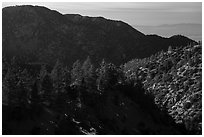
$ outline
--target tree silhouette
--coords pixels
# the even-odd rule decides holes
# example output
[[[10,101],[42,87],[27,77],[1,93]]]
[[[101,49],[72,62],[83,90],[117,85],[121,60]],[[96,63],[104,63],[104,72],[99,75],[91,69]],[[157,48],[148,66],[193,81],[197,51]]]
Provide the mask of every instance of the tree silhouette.
[[[9,103],[10,95],[9,97],[11,89],[10,83],[11,85],[10,81],[12,76],[9,68],[7,72],[8,73],[6,73],[4,78],[2,80],[2,103],[6,105],[10,104]]]
[[[76,62],[74,62],[71,72],[71,85],[80,86],[81,86],[82,80],[82,75],[81,64],[78,59]]]
[[[98,75],[97,82],[97,88],[100,92],[101,91],[105,90],[109,88],[111,89],[118,81],[120,76],[119,74],[121,73],[119,71],[114,64],[109,63],[109,64],[106,63],[104,59],[100,65],[100,66],[97,70],[97,77]]]
[[[18,94],[19,102],[20,103],[24,105],[27,105],[31,103],[29,99],[31,98],[31,88],[32,82],[30,81],[32,81],[31,77],[28,73],[27,69],[25,69],[20,73],[19,78],[19,80],[17,84],[17,89],[15,90],[18,90]]]
[[[50,99],[53,93],[54,93],[53,90],[53,82],[51,77],[49,73],[47,72],[46,67],[45,65],[42,65],[41,68],[38,78],[35,82],[33,86],[33,92],[35,92],[35,91],[39,93],[36,94],[38,94],[42,101],[50,101]],[[35,93],[33,93],[34,96]]]
[[[2,97],[4,98],[4,100],[6,104],[15,106],[18,105],[18,101],[17,94],[18,96],[18,91],[16,89],[18,88],[16,88],[19,81],[19,73],[15,73],[18,71],[14,68],[8,68],[8,70],[2,82],[3,85],[2,88],[3,95],[7,95]]]
[[[98,77],[96,81],[97,85],[97,90],[102,91],[104,90],[108,81],[108,80],[107,76],[108,78],[106,71],[107,73],[107,65],[104,59],[103,59],[100,65],[100,66],[96,71]]]
[[[94,76],[94,72],[93,68],[94,69],[90,59],[89,56],[88,56],[86,60],[84,62],[81,69],[82,69],[83,81],[83,87],[91,89],[89,88],[91,88],[95,85],[94,80],[95,82]]]
[[[7,60],[5,56],[2,56],[2,78],[4,78],[7,72],[9,65]]]
[[[66,85],[65,84],[65,74],[64,69],[62,64],[58,59],[54,67],[53,68],[52,72],[51,73],[51,78],[53,83],[53,87],[56,93],[61,92],[63,92]]]

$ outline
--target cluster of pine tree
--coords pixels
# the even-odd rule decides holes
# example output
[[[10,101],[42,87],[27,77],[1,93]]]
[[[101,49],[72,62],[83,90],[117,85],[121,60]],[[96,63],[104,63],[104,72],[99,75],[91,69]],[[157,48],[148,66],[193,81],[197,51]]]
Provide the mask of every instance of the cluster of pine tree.
[[[166,53],[162,51],[148,58],[142,59],[136,59],[129,62],[125,64],[124,70],[127,77],[133,81],[141,81],[146,92],[154,96],[154,101],[161,110],[165,110],[178,124],[185,124],[187,130],[195,133],[196,134],[201,134],[202,128],[202,55],[201,53],[202,49],[202,45],[190,45],[185,47],[180,47],[174,48],[170,47]]]
[[[18,62],[15,56],[11,61],[7,61],[6,58],[3,58],[3,104],[13,106],[24,106],[28,107],[33,104],[56,105],[59,100],[66,97],[68,96],[67,101],[69,98],[76,99],[80,104],[82,97],[83,99],[82,95],[87,94],[92,94],[103,95],[106,90],[110,89],[116,85],[121,78],[122,72],[120,68],[118,68],[113,64],[107,63],[103,60],[99,68],[94,68],[89,57],[82,63],[78,60],[72,66],[71,70],[65,66],[58,60],[54,66],[51,70],[47,69],[49,68],[46,64],[42,64],[39,71],[32,72],[32,66],[28,68]]]
[[[111,91],[121,91],[133,100],[140,104],[145,108],[150,109],[156,104],[159,108],[161,110],[168,114],[176,121],[173,122],[180,124],[184,124],[189,133],[200,134],[201,132],[201,122],[202,102],[201,98],[202,94],[201,87],[201,72],[202,68],[201,53],[201,48],[200,44],[195,46],[190,46],[173,49],[169,47],[168,52],[160,52],[148,58],[142,59],[136,59],[118,67],[111,63],[107,63],[103,59],[98,68],[95,68],[89,57],[83,62],[77,61],[73,63],[72,69],[65,66],[58,59],[55,65],[51,67],[45,64],[40,64],[39,68],[32,64],[23,64],[15,57],[9,61],[3,56],[2,68],[3,76],[2,87],[3,101],[3,105],[26,108],[42,107],[43,106],[51,108],[61,113],[65,111],[80,113],[76,111],[83,110],[83,106],[91,106],[98,110],[100,105],[107,106],[106,101]]]

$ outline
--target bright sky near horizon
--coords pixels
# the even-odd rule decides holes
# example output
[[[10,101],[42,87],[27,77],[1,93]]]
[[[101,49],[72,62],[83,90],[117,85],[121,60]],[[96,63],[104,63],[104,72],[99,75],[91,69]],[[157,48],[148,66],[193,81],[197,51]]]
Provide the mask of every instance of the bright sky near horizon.
[[[121,20],[130,24],[131,25],[142,25],[153,26],[165,24],[179,24],[183,23],[196,24],[202,24],[202,2],[107,2],[69,2],[43,2],[45,3],[39,2],[3,2],[2,5],[3,7],[19,5],[35,5],[44,6],[50,9],[55,10],[63,14],[80,14],[86,16],[102,16],[106,18],[117,20]]]

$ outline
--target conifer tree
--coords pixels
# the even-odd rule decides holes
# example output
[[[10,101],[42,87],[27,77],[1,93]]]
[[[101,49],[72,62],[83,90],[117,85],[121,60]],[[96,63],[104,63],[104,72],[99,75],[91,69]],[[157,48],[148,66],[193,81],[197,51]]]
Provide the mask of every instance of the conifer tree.
[[[41,68],[40,72],[38,76],[38,79],[42,82],[44,78],[47,74],[48,73],[46,67],[46,65],[42,65]]]
[[[38,96],[43,100],[50,100],[50,96],[52,95],[53,88],[53,84],[50,74],[48,73],[45,65],[42,65],[41,68],[39,75],[33,86],[32,92],[38,92],[36,96],[36,94],[37,93],[32,93],[33,97],[35,96],[37,97]]]
[[[8,88],[11,88],[9,84],[10,84],[9,81],[11,77],[11,75],[10,70],[8,70],[5,76],[2,80],[2,103],[5,105],[9,105],[9,99],[10,89]]]
[[[91,63],[91,61],[89,57],[89,55],[86,60],[84,62],[81,69],[82,69],[83,81],[82,79],[83,83],[82,83],[85,88],[91,88],[92,87],[94,83],[94,79],[93,66]]]
[[[53,83],[50,75],[48,74],[46,74],[42,82],[41,88],[40,95],[43,99],[44,100],[49,101],[53,95],[54,98],[54,93],[56,92],[53,92],[54,87],[53,89]]]
[[[47,66],[43,65],[42,64],[41,69],[40,71],[37,79],[39,80],[39,85],[36,84],[38,83],[35,83],[37,87],[34,87],[38,89],[39,94],[43,94],[44,90],[42,89],[44,88],[43,85],[44,79],[48,73],[46,69],[46,67]]]
[[[100,69],[99,67],[96,71],[98,72],[96,72],[98,77],[96,83],[97,81],[97,88],[99,91],[103,91],[105,89],[106,85],[108,82],[107,69],[107,65],[104,59],[103,59],[100,65]]]
[[[2,56],[2,78],[4,78],[7,72],[8,68],[8,64],[7,60],[5,56]]]
[[[80,86],[81,86],[82,80],[82,75],[81,64],[78,59],[76,62],[74,62],[71,72],[71,85]]]
[[[168,49],[168,53],[172,53],[173,50],[171,46],[169,46]]]
[[[33,105],[37,105],[35,104],[39,103],[40,99],[39,92],[39,79],[36,79],[33,84],[32,86],[31,95],[30,100],[31,98],[31,104]]]
[[[64,78],[65,86],[65,87],[69,87],[71,82],[71,75],[69,70],[68,67],[66,67],[64,68],[64,72],[65,80]]]
[[[17,105],[18,100],[17,99],[17,92],[16,88],[18,81],[18,75],[20,74],[16,73],[13,73],[16,71],[13,71],[14,69],[9,68],[2,82],[2,89],[3,95],[2,93],[3,97],[3,101],[4,100],[6,104],[11,105]]]
[[[51,73],[51,77],[53,84],[54,89],[56,93],[63,91],[63,90],[65,87],[64,78],[65,80],[65,75],[62,63],[58,60],[57,61]]]
[[[27,69],[25,69],[20,73],[19,78],[19,80],[16,86],[16,91],[18,92],[17,95],[20,105],[26,105],[30,103],[30,100],[29,100],[31,97],[31,88],[32,82],[30,81],[32,81],[31,77],[28,73]]]
[[[81,69],[82,67],[80,62],[79,61],[78,59],[76,62],[74,62],[71,72],[71,87],[74,87],[74,90],[77,92],[73,93],[76,95],[77,105],[78,108],[81,108],[81,97],[82,79],[83,81],[82,74],[82,69]]]

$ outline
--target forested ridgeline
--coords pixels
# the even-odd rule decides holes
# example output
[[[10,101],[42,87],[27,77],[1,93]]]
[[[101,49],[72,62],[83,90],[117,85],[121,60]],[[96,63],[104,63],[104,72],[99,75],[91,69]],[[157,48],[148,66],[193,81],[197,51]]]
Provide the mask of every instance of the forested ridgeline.
[[[202,52],[202,45],[196,45],[194,46],[190,45],[184,48],[182,47],[173,49],[169,46],[168,52],[161,52],[148,58],[140,60],[133,60],[125,64],[125,72],[127,76],[134,80],[137,79],[142,82],[145,90],[148,94],[152,94],[155,98],[154,97],[154,101],[160,109],[164,110],[173,118],[176,123],[181,123],[185,124],[186,129],[194,134],[202,134]]]
[[[58,59],[54,67],[41,63],[32,63],[22,64],[16,56],[12,60],[8,60],[3,56],[3,79],[2,83],[3,87],[3,134],[201,134],[201,98],[202,94],[201,87],[201,46],[188,46],[188,47],[173,49],[169,48],[168,52],[161,52],[151,57],[140,60],[134,60],[118,67],[110,63],[106,63],[104,59],[97,69],[93,66],[89,57],[83,62],[78,60],[74,63],[72,68],[65,67]]]

